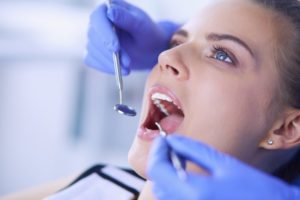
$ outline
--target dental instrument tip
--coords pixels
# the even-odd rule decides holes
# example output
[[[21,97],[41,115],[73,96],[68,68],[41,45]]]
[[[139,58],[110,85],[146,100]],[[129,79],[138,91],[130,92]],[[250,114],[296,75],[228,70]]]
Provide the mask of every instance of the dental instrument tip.
[[[160,134],[162,137],[166,137],[167,136],[166,132],[162,129],[161,125],[157,122],[155,122],[155,124],[158,128],[160,132]]]
[[[170,158],[173,165],[176,170],[178,176],[180,180],[185,181],[187,177],[186,171],[184,169],[184,167],[183,167],[179,157],[178,156],[171,148],[170,154]],[[166,132],[162,129],[161,125],[157,122],[155,122],[155,124],[158,128],[160,132],[160,134],[162,137],[166,137],[167,136]]]

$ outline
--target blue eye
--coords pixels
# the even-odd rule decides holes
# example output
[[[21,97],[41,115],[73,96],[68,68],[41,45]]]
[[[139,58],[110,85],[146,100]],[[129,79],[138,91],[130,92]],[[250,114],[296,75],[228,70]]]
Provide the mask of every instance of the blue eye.
[[[238,62],[235,61],[237,61],[235,57],[231,52],[226,49],[222,47],[216,46],[214,46],[212,51],[212,55],[211,57],[219,61],[224,62],[228,64],[234,65]]]
[[[214,58],[223,62],[224,62],[228,63],[233,64],[233,62],[229,55],[225,52],[221,50],[217,50],[215,53]]]

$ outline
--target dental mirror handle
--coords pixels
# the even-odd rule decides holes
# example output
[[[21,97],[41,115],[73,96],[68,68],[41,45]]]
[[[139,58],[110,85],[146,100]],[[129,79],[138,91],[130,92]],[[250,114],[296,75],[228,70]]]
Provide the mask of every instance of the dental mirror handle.
[[[113,58],[114,68],[116,81],[119,92],[119,103],[122,104],[123,104],[123,82],[121,73],[120,60],[119,53],[117,52],[113,52],[112,57],[113,55]]]
[[[121,71],[120,57],[119,52],[113,52],[112,54],[114,67],[116,83],[119,91],[119,104],[123,104],[123,83]],[[107,0],[106,3],[108,8],[110,6],[111,2],[111,0]],[[112,25],[112,30],[117,34],[115,26]]]

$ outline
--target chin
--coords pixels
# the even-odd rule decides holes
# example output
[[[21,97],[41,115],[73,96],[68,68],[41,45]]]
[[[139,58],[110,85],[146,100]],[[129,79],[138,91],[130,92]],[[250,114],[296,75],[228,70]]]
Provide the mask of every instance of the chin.
[[[147,174],[147,163],[150,150],[152,142],[145,142],[136,137],[129,151],[128,156],[128,162],[129,164],[135,172],[141,176],[146,179],[147,177],[146,172]]]

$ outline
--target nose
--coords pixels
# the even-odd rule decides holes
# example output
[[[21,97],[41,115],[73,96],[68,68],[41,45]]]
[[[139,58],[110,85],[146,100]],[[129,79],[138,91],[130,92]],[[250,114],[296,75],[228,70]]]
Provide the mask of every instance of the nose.
[[[184,57],[183,53],[184,53],[182,49],[181,50],[179,46],[165,51],[160,54],[158,58],[158,62],[160,69],[162,72],[175,77],[177,79],[182,81],[183,80],[187,80],[189,77],[189,71],[187,66],[184,61]]]

